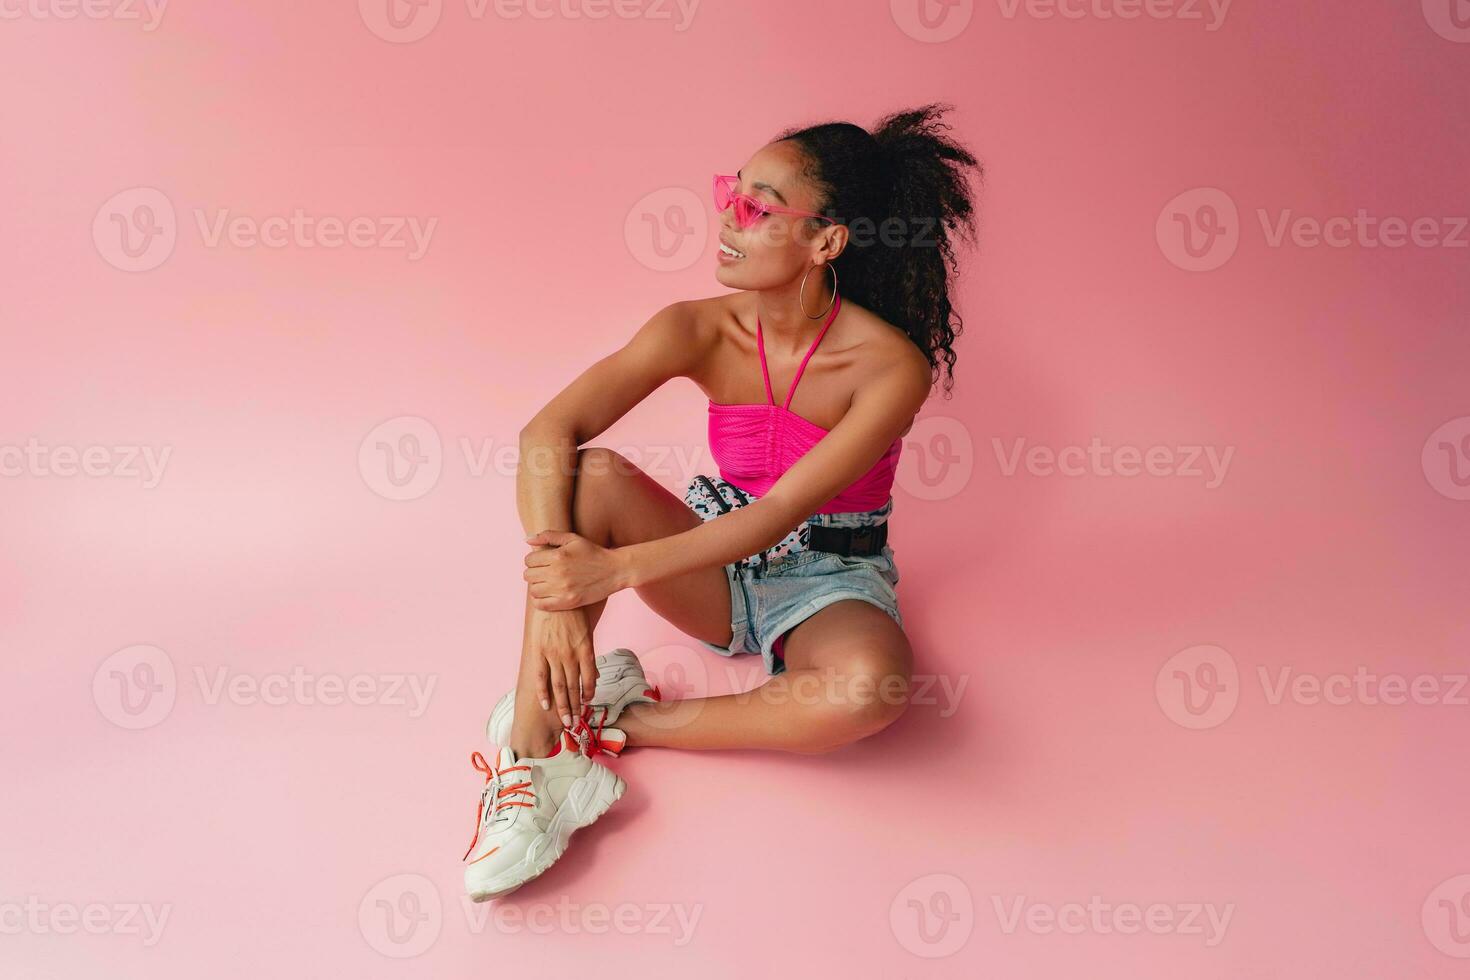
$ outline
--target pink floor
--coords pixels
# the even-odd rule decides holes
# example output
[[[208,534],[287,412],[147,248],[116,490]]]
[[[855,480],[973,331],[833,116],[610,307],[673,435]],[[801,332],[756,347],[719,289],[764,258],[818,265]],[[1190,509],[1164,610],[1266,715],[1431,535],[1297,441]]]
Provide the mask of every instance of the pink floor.
[[[417,21],[388,21],[383,3],[182,4],[65,18],[62,0],[26,0],[0,22],[0,663],[8,699],[0,717],[0,975],[7,978],[536,977],[1450,978],[1470,970],[1470,686],[1470,253],[1464,2],[1154,4],[1133,20],[1127,0],[1061,4],[630,4],[599,20],[592,5],[427,4]],[[670,301],[717,294],[705,189],[784,126],[837,116],[868,125],[885,111],[938,99],[955,103],[954,124],[989,166],[980,254],[966,257],[956,397],[932,399],[906,443],[893,527],[903,609],[920,662],[920,702],[886,734],[825,758],[636,751],[616,762],[630,792],[549,874],[495,907],[462,903],[459,857],[471,834],[478,780],[467,760],[520,652],[522,532],[513,507],[516,431],[546,398]],[[756,664],[718,660],[622,593],[613,599],[597,643],[642,651],[665,687],[687,694],[753,684]],[[709,466],[698,389],[671,383],[597,441],[637,456],[671,490]],[[332,245],[330,226],[359,220],[363,241]],[[422,463],[389,473],[381,446]]]

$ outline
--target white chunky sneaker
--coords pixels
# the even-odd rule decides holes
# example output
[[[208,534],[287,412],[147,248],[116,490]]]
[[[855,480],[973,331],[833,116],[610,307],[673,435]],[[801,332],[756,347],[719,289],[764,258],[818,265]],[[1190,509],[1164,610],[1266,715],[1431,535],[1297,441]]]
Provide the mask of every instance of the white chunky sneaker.
[[[465,856],[465,890],[476,903],[506,895],[546,871],[566,850],[572,833],[595,822],[626,791],[624,780],[580,751],[572,733],[563,731],[553,752],[548,757],[519,759],[509,747],[500,748],[494,767],[477,751],[472,754],[472,764],[487,777],[481,796],[475,838]]]
[[[599,751],[617,756],[626,744],[626,734],[611,725],[629,705],[642,702],[649,703],[662,699],[657,687],[649,684],[637,656],[628,648],[618,648],[596,657],[598,678],[592,699],[583,709],[581,718],[575,719],[570,729],[585,754],[591,755]],[[497,702],[487,723],[486,736],[497,747],[509,742],[513,721],[515,692],[513,688]]]

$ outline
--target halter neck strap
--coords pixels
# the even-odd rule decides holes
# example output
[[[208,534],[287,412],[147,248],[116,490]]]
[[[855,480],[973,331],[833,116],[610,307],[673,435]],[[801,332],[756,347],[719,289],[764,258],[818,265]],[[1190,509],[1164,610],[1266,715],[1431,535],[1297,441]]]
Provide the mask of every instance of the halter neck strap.
[[[782,408],[789,408],[789,404],[808,362],[841,308],[841,295],[836,294],[828,318],[807,351],[796,372]],[[757,331],[758,349],[768,400],[771,405],[775,404],[763,342],[763,330],[758,314],[757,321]]]

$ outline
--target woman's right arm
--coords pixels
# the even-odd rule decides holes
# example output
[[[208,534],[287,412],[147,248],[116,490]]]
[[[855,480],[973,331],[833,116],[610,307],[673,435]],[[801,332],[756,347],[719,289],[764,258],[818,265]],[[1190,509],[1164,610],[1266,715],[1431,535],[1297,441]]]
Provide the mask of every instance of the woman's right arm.
[[[701,360],[711,340],[700,336],[690,302],[675,302],[656,313],[625,346],[592,365],[547,403],[520,431],[520,460],[517,472],[517,508],[527,536],[545,530],[572,531],[572,504],[579,448],[606,430],[667,380],[689,374]],[[591,696],[597,678],[591,636],[585,607],[559,611],[538,610],[529,603],[529,586],[523,656],[536,658],[538,694],[543,710],[554,704],[565,725]]]

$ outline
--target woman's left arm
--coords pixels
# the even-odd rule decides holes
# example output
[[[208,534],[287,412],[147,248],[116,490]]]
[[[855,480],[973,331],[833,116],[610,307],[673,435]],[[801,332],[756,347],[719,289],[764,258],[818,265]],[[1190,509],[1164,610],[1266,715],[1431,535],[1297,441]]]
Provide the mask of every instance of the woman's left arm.
[[[546,594],[531,601],[542,609],[565,609],[593,603],[620,589],[640,586],[706,568],[724,565],[775,545],[796,526],[868,471],[903,433],[928,396],[933,380],[928,366],[921,356],[890,367],[884,374],[859,388],[842,420],[774,484],[768,493],[749,504],[677,535],[606,550],[572,533],[557,532],[528,539],[534,544],[550,544],[558,547],[531,553],[526,560],[545,566]]]

